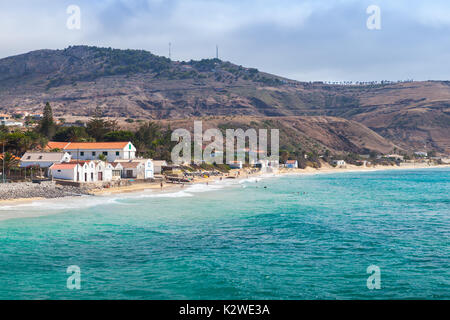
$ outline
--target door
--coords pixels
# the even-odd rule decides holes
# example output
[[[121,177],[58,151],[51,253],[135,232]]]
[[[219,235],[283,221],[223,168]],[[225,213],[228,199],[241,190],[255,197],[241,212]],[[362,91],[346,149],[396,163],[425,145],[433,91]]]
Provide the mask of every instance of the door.
[[[133,170],[127,170],[126,172],[127,178],[133,178]]]
[[[98,172],[98,179],[99,181],[103,181],[103,172]]]
[[[85,182],[88,182],[88,176],[86,172],[85,175]]]

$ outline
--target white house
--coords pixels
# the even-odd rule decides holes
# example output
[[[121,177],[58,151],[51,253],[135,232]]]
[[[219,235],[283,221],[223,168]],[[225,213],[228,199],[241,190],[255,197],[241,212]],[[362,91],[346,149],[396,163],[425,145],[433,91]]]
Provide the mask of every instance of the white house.
[[[143,163],[145,172],[144,173],[144,179],[153,179],[154,177],[154,164],[153,160],[149,159],[136,159],[132,161],[138,161]]]
[[[108,182],[113,180],[113,171],[114,167],[110,164],[102,161],[80,161],[74,160],[68,163],[56,163],[51,166],[50,169],[51,174],[54,179],[68,180],[76,182],[92,183],[93,182]],[[119,174],[119,179],[122,171],[120,169]]]
[[[122,178],[147,179],[154,179],[154,162],[150,159],[135,159],[133,160],[117,160],[116,163],[120,163],[123,167]]]
[[[122,176],[123,168],[123,167],[120,163],[116,162],[118,163],[108,163],[112,170],[112,180],[120,180]]]
[[[159,160],[153,160],[154,170],[154,174],[161,174],[162,172],[162,168],[168,166],[168,165],[167,161]]]
[[[243,162],[241,161],[232,161],[228,163],[229,167],[232,169],[242,169],[243,167]]]
[[[66,163],[70,162],[71,157],[68,153],[62,152],[26,152],[22,157],[20,161],[20,167],[25,168],[38,166],[40,168],[45,170],[45,174],[49,176],[49,169],[53,164]]]
[[[96,166],[96,171],[97,181],[103,181],[107,182],[112,181],[112,176],[113,168],[111,164],[101,161],[97,161],[95,162]]]
[[[287,168],[293,169],[297,169],[298,167],[298,161],[296,160],[287,160],[285,166]]]
[[[346,162],[343,160],[333,160],[333,164],[338,167],[341,167],[346,166]]]
[[[62,180],[66,180],[75,181],[78,172],[80,172],[80,165],[76,163],[54,163],[50,168],[51,174],[53,178]]]
[[[5,126],[8,127],[23,127],[23,123],[22,122],[14,121],[0,121],[0,124]]]
[[[427,157],[428,155],[428,153],[426,152],[419,151],[421,152],[414,152],[415,155],[421,157]]]
[[[136,158],[136,149],[131,142],[85,142],[81,143],[77,142],[49,142],[47,146],[47,150],[59,149],[69,153],[73,159],[84,160],[98,160],[100,155],[105,156],[108,162],[113,162],[117,160],[130,160]]]
[[[404,156],[396,154],[388,154],[390,155],[386,155],[386,158],[394,159],[395,160],[402,161],[404,160]]]
[[[254,165],[255,168],[264,169],[268,167],[269,167],[269,160],[258,160]]]

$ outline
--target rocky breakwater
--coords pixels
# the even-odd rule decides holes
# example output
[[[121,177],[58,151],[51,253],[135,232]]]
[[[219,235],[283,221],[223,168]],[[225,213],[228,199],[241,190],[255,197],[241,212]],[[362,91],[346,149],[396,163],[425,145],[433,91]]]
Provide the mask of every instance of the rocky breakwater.
[[[47,181],[49,182],[33,183],[12,183],[0,184],[0,200],[26,199],[31,198],[46,198],[48,199],[65,197],[69,196],[73,196],[88,195],[89,191],[88,188],[82,188],[71,186],[63,186],[55,184],[55,182]]]

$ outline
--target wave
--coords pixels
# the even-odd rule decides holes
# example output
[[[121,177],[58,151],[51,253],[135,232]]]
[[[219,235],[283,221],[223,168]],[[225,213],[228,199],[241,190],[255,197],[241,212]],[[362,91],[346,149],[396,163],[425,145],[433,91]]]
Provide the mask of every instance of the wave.
[[[117,202],[118,198],[97,197],[89,196],[82,196],[80,197],[71,197],[51,199],[40,200],[36,200],[28,203],[18,204],[12,205],[0,206],[0,211],[21,211],[25,209],[30,210],[44,210],[42,209],[54,211],[69,209],[75,209],[86,208],[95,206],[99,205],[112,204],[121,204]]]

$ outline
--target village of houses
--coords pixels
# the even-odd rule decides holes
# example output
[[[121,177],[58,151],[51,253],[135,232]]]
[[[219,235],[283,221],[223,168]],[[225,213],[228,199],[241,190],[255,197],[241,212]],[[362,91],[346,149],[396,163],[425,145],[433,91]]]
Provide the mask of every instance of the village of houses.
[[[10,199],[40,197],[58,197],[77,194],[92,194],[85,190],[103,189],[110,190],[114,188],[123,190],[128,187],[139,184],[141,189],[153,187],[162,188],[167,184],[179,184],[183,185],[195,182],[207,182],[217,179],[234,179],[262,173],[281,173],[297,171],[299,167],[298,160],[285,160],[281,165],[278,161],[258,160],[246,165],[241,161],[233,161],[227,164],[228,170],[224,172],[216,169],[204,170],[198,167],[192,168],[192,163],[187,163],[183,166],[173,165],[161,160],[138,158],[136,147],[131,142],[57,142],[49,141],[44,149],[36,151],[27,151],[21,158],[17,158],[23,176],[11,180],[11,176],[6,177],[1,169],[0,182],[16,182],[1,185],[0,200]],[[353,168],[341,159],[335,159],[329,164],[321,160],[325,166],[320,170],[343,169]],[[396,162],[398,166],[410,165],[401,155],[391,154],[383,157]],[[1,115],[0,124],[6,126],[17,126],[16,122],[6,115]],[[369,160],[358,160],[360,168],[373,167]],[[243,152],[250,154],[260,152],[246,149]],[[212,156],[224,156],[214,152]],[[427,154],[416,154],[423,158]],[[0,153],[0,162],[4,156]],[[33,184],[24,182],[32,180]],[[255,158],[259,158],[258,154],[254,154]],[[312,167],[305,170],[313,170]]]
[[[132,142],[49,142],[43,151],[30,151],[25,153],[20,160],[20,168],[34,168],[39,171],[39,176],[61,182],[86,183],[98,183],[104,186],[120,185],[122,181],[132,182],[141,181],[155,181],[155,177],[170,182],[190,182],[184,178],[186,174],[178,179],[161,175],[165,169],[169,169],[173,172],[177,172],[175,165],[169,165],[166,161],[140,158],[136,157],[137,151]],[[298,160],[288,160],[280,166],[279,161],[259,160],[250,164],[250,170],[245,173],[263,172],[268,173],[275,173],[279,171],[280,167],[286,169],[298,169]],[[244,163],[240,161],[233,161],[227,166],[236,172],[235,176],[240,175],[240,170],[244,169]],[[346,168],[347,164],[344,160],[334,160],[333,165],[338,168]],[[389,158],[400,160],[401,155],[389,155]],[[363,167],[371,163],[364,160]]]
[[[249,167],[244,165],[242,161],[233,161],[228,166],[229,170],[225,173],[217,170],[198,170],[186,171],[187,163],[181,171],[182,166],[172,165],[162,160],[138,158],[135,146],[130,142],[49,142],[44,150],[26,152],[20,159],[19,166],[27,176],[21,178],[31,182],[20,182],[0,184],[1,193],[0,200],[38,198],[55,198],[86,194],[99,194],[91,190],[110,192],[114,189],[119,192],[134,191],[178,185],[182,186],[195,182],[207,183],[219,179],[234,179],[264,172],[278,172],[278,161],[258,160]],[[293,169],[298,168],[297,160],[287,161],[285,167]]]
[[[36,194],[40,196],[57,197],[62,196],[53,194],[45,195],[42,190],[49,187],[49,184],[78,188],[73,193],[85,194],[85,190],[118,188],[122,190],[134,185],[143,184],[149,187],[162,187],[167,184],[179,184],[183,185],[201,181],[207,183],[212,179],[235,179],[241,176],[265,172],[276,172],[278,168],[278,161],[258,160],[250,167],[244,168],[243,161],[234,161],[227,165],[230,170],[226,173],[216,170],[210,171],[200,170],[188,172],[179,168],[182,166],[170,165],[164,160],[138,158],[136,147],[130,142],[50,142],[43,150],[35,151],[27,151],[20,159],[19,166],[25,174],[17,183],[11,183],[0,185],[5,190],[12,189],[13,193],[8,196],[6,191],[0,196],[0,200],[12,198],[18,198],[17,193],[23,192],[23,198],[29,198]],[[299,168],[296,160],[286,162],[286,168]],[[32,180],[35,185],[31,183],[20,183],[21,179]],[[29,188],[30,192],[22,188]]]

